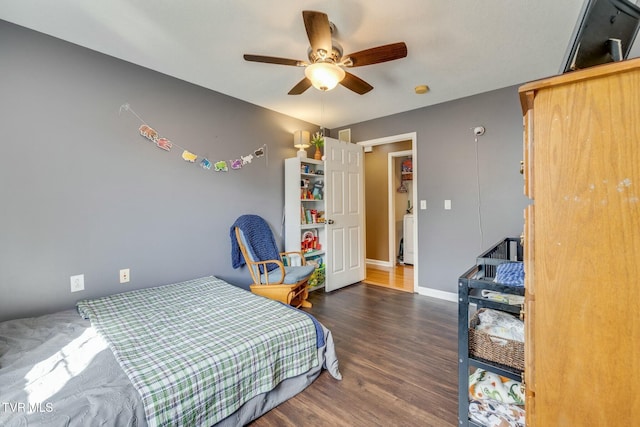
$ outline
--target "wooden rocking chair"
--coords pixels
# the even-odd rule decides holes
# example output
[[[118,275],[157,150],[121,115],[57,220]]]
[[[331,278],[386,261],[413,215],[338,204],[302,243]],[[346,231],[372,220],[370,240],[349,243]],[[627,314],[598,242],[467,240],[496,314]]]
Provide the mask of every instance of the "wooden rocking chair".
[[[244,263],[248,266],[253,282],[249,287],[253,293],[297,307],[312,307],[311,303],[307,301],[308,293],[308,281],[315,268],[311,265],[307,265],[302,252],[279,252],[271,231],[265,220],[256,215],[243,215],[237,219],[231,229],[231,233],[243,258]],[[238,260],[234,258],[234,269],[238,264]],[[265,254],[270,255],[265,260]],[[301,265],[291,265],[297,262]]]

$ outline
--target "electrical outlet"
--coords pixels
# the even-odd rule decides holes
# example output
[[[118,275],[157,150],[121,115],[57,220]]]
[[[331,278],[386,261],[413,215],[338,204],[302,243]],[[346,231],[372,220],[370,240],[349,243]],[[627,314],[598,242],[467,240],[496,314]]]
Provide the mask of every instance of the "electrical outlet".
[[[426,210],[427,208],[427,204],[426,200],[420,200],[420,209],[422,210]]]
[[[128,283],[130,280],[130,269],[126,268],[128,269],[121,269],[119,273],[120,281],[120,283]]]
[[[444,200],[444,209],[447,210],[451,210],[451,200]]]
[[[70,286],[71,292],[76,292],[84,290],[84,275],[82,274],[80,275],[75,275],[70,277]]]

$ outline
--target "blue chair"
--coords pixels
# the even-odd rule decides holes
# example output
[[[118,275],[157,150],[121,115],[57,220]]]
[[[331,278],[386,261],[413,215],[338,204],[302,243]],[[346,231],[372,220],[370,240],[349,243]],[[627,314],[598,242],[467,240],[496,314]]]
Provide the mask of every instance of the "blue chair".
[[[230,236],[232,244],[232,264],[235,269],[247,264],[253,281],[250,288],[253,293],[297,307],[312,307],[311,303],[307,301],[308,293],[308,281],[316,267],[307,264],[302,252],[283,252],[279,251],[272,232],[266,221],[258,215],[242,215],[235,221],[230,230]]]

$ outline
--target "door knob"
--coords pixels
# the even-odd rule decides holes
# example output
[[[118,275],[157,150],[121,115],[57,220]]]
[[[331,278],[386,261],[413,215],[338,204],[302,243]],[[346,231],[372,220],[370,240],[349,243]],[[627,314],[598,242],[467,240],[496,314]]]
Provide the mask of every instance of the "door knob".
[[[334,221],[330,219],[326,221],[328,222],[326,223],[330,224],[334,224]]]

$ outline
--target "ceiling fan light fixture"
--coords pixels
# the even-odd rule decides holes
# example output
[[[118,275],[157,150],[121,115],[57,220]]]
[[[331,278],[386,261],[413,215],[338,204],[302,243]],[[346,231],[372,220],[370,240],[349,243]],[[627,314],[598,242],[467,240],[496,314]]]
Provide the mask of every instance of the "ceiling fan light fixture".
[[[326,13],[318,11],[303,10],[302,15],[309,46],[307,50],[308,62],[285,58],[251,54],[244,54],[244,60],[249,61],[300,67],[305,67],[305,77],[290,90],[287,95],[300,95],[312,86],[321,91],[330,91],[339,83],[347,89],[360,95],[364,95],[374,88],[369,83],[342,69],[377,64],[407,57],[407,45],[403,42],[398,42],[366,49],[349,54],[345,56],[341,45],[331,38],[335,31],[335,26],[330,22]]]
[[[305,75],[312,83],[315,88],[322,91],[328,91],[334,89],[339,82],[343,80],[346,74],[344,70],[334,63],[328,62],[317,62],[305,68]]]

